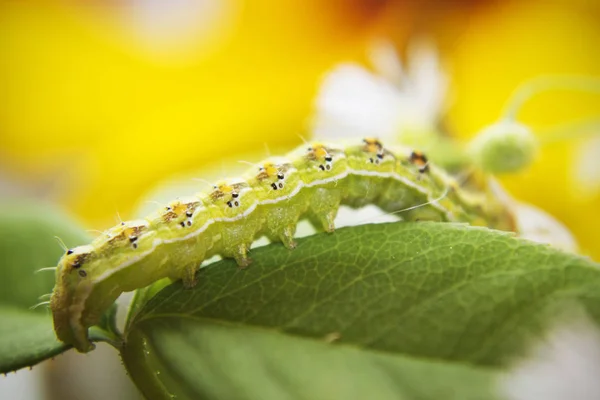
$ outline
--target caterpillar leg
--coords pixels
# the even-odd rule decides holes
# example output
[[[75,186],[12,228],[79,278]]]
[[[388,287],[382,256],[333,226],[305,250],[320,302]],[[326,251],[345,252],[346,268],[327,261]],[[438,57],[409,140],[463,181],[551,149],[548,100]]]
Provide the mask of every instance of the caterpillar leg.
[[[314,193],[310,205],[311,212],[319,225],[327,232],[333,232],[335,229],[334,221],[341,202],[342,194],[341,190],[330,188],[317,188]]]
[[[265,219],[264,228],[264,232],[271,241],[281,241],[287,249],[292,249],[296,247],[296,243],[294,237],[299,217],[308,209],[308,203],[305,198],[301,198],[295,203],[286,203],[285,207],[278,205],[273,206],[265,209],[269,217]]]
[[[315,217],[319,223],[326,232],[331,233],[335,231],[335,224],[334,222],[337,210],[316,214],[315,213]]]
[[[296,248],[297,244],[294,239],[295,230],[295,226],[294,225],[290,225],[285,227],[284,227],[279,234],[279,238],[284,245],[287,249],[292,249]]]
[[[189,289],[193,287],[197,284],[196,272],[198,271],[199,267],[197,264],[190,264],[192,265],[188,265],[183,269],[183,273],[182,278],[184,288]]]
[[[237,247],[237,251],[232,255],[240,268],[244,268],[250,265],[252,261],[248,256],[248,252],[250,245],[248,244],[241,244]]]
[[[181,279],[185,288],[188,289],[194,287],[197,283],[196,273],[199,267],[200,262],[189,262],[183,263],[179,264],[184,266],[179,268],[171,272],[168,277],[173,281]]]
[[[75,343],[74,341],[73,345],[77,350],[83,353],[86,353],[95,349],[96,345],[89,340],[88,335],[88,328],[81,325],[72,326],[74,335]]]

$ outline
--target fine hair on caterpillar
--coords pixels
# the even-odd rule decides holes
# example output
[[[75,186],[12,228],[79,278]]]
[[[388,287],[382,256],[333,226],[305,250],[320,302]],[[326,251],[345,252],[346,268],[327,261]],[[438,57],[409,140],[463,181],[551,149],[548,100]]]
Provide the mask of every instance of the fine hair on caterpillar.
[[[55,239],[58,243],[61,248],[65,251],[69,250],[68,249],[68,248],[64,242],[60,237],[56,236],[54,236]]]
[[[84,353],[94,348],[88,337],[88,328],[99,322],[102,315],[121,293],[144,287],[162,278],[181,279],[185,288],[196,285],[196,272],[203,261],[215,255],[233,258],[241,268],[250,265],[248,252],[255,239],[263,235],[292,249],[297,245],[294,239],[297,223],[302,218],[308,218],[316,227],[328,232],[334,231],[334,220],[341,204],[355,208],[374,204],[385,212],[402,212],[403,221],[431,220],[445,222],[456,221],[506,230],[515,230],[510,211],[482,183],[477,191],[463,190],[455,180],[427,160],[426,156],[418,151],[400,147],[387,148],[378,139],[368,138],[341,146],[323,143],[307,143],[284,157],[272,157],[254,167],[240,178],[224,179],[200,194],[174,200],[146,218],[132,221],[122,221],[89,244],[68,249],[59,261],[56,271],[56,283],[50,302],[56,332],[59,339]]]

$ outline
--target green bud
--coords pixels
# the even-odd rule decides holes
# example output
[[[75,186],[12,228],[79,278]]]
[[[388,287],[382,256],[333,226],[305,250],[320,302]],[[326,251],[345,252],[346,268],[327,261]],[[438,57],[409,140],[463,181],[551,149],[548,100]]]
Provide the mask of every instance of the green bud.
[[[487,172],[494,173],[510,173],[519,171],[531,164],[537,152],[538,142],[535,136],[527,126],[511,121],[503,121],[490,126],[481,131],[470,143],[468,149],[470,155],[474,163]]]

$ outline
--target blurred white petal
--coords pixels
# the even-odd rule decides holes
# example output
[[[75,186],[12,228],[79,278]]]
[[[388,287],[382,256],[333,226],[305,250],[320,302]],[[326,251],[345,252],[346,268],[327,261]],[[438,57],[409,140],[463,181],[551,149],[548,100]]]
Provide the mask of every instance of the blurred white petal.
[[[577,155],[573,164],[573,188],[577,191],[577,195],[582,196],[596,196],[600,191],[600,136],[598,135],[582,142],[575,150]]]
[[[532,205],[519,202],[510,196],[497,180],[489,178],[489,186],[495,196],[507,206],[514,214],[517,226],[517,230],[520,237],[533,241],[547,244],[565,251],[574,252],[578,252],[578,245],[572,233],[559,221],[544,211]]]
[[[347,63],[339,65],[326,76],[316,100],[316,115],[314,121],[314,133],[317,138],[330,139],[376,136],[382,139],[397,139],[403,130],[424,127],[428,129],[435,124],[440,113],[447,85],[447,78],[440,70],[436,50],[427,42],[418,42],[412,49],[409,64],[408,76],[402,69],[402,65],[392,45],[386,42],[378,42],[372,47],[370,55],[378,75],[357,64]]]
[[[514,211],[515,213],[520,237],[537,242],[549,244],[560,249],[571,252],[577,252],[578,246],[576,241],[570,231],[560,222],[544,211],[531,205],[523,203],[518,203]]]
[[[431,121],[435,121],[442,112],[442,108],[445,100],[449,83],[449,79],[441,67],[437,50],[432,42],[423,39],[411,43],[409,49],[409,82],[412,87],[409,93],[417,102],[419,109],[425,118]]]
[[[593,322],[585,317],[583,311],[576,318],[571,317],[553,329],[546,339],[533,351],[529,358],[522,361],[514,368],[510,372],[501,384],[501,391],[511,400],[595,400],[600,399],[600,338],[600,332]]]
[[[342,64],[329,74],[324,81],[317,99],[317,112],[314,131],[315,136],[328,139],[335,138],[362,137],[366,136],[393,137],[397,127],[398,111],[403,105],[404,99],[394,86],[384,79],[373,74],[357,64]]]

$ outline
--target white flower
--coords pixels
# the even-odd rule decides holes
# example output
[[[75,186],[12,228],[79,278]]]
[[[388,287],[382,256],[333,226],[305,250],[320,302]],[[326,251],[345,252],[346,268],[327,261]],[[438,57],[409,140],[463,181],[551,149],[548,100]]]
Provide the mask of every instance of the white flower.
[[[578,196],[585,197],[595,197],[600,191],[600,134],[584,141],[575,148],[576,154],[572,168],[572,191]]]
[[[490,177],[489,184],[494,195],[500,199],[513,213],[517,226],[517,230],[519,237],[536,242],[548,244],[565,251],[574,252],[578,252],[578,245],[574,237],[567,227],[549,214],[538,208],[532,205],[518,201],[511,197],[499,183],[494,179]]]
[[[405,131],[412,130],[430,129],[436,123],[441,112],[447,85],[447,79],[440,68],[436,50],[430,42],[418,41],[409,48],[409,68],[405,72],[392,44],[388,42],[380,42],[372,47],[370,57],[375,73],[354,62],[341,64],[326,76],[316,101],[316,115],[313,122],[315,138],[326,139],[352,138],[370,136],[376,136],[384,140],[397,137]]]
[[[500,391],[510,400],[595,400],[600,398],[600,381],[598,377],[600,373],[600,332],[593,322],[585,314],[583,310],[578,311],[575,307],[574,314],[563,320],[552,329],[543,341],[536,346],[526,359],[524,359],[512,368],[500,384]]]

